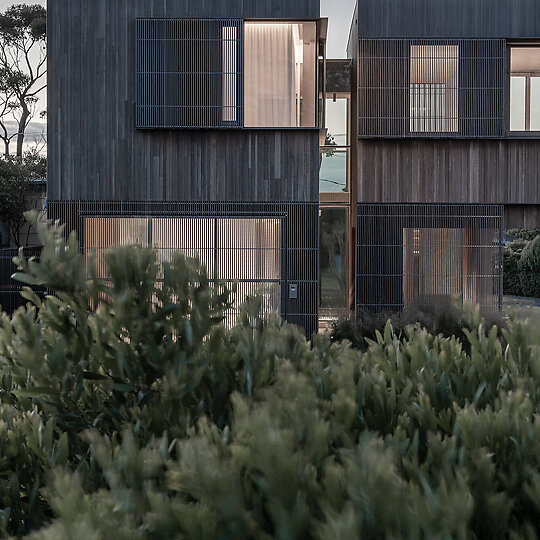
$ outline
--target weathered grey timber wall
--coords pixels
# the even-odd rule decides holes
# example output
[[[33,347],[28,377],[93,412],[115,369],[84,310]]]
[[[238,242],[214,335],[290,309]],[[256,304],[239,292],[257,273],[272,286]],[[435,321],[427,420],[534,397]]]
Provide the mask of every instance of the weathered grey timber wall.
[[[533,140],[400,140],[358,140],[358,202],[490,203],[499,204],[538,204],[540,200],[540,142]]]
[[[319,0],[83,0],[48,0],[48,43],[49,65],[48,108],[48,194],[49,200],[165,200],[188,201],[224,200],[233,201],[318,200],[318,134],[317,130],[263,131],[171,131],[148,132],[135,130],[136,18],[141,17],[319,18]]]
[[[506,205],[504,208],[504,223],[505,229],[518,228],[536,228],[540,227],[540,205],[534,205],[531,204],[527,205]]]
[[[536,0],[358,0],[358,13],[359,35],[363,37],[405,37],[426,38],[445,37],[532,38],[540,35],[540,2]]]

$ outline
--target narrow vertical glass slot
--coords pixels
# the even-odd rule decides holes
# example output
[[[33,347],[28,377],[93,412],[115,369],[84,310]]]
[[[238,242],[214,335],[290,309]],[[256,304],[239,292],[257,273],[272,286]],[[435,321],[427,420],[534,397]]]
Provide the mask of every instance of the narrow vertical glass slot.
[[[222,30],[222,53],[223,77],[222,90],[223,94],[222,98],[223,108],[223,112],[222,117],[224,122],[237,122],[237,27],[224,27]]]
[[[540,76],[532,76],[531,79],[530,102],[530,127],[531,131],[540,131]]]
[[[320,211],[320,308],[321,316],[325,318],[337,318],[348,313],[349,276],[348,257],[348,207],[323,207]]]

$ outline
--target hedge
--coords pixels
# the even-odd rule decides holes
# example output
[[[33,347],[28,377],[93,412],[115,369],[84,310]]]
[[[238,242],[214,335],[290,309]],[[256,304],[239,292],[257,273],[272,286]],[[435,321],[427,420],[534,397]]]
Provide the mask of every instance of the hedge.
[[[19,279],[30,285],[43,285],[55,293],[43,300],[26,290],[27,306],[0,320],[0,524],[2,533],[38,539],[212,539],[503,538],[536,538],[540,533],[540,357],[533,328],[511,321],[507,329],[491,328],[476,310],[464,313],[468,326],[461,339],[434,335],[422,327],[408,327],[398,337],[389,322],[364,353],[320,335],[308,343],[298,330],[275,317],[259,318],[259,300],[248,301],[235,327],[227,331],[220,323],[232,297],[221,283],[212,283],[197,261],[176,256],[161,275],[153,252],[134,247],[116,249],[105,256],[110,281],[101,280],[80,252],[74,235],[66,242],[57,228],[41,229],[44,250],[39,262],[19,259]]]

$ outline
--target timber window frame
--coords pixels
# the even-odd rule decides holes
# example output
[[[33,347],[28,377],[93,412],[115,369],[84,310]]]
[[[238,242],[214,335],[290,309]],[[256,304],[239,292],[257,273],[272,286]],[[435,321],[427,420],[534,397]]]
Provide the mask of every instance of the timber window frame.
[[[318,81],[319,77],[320,20],[242,19],[192,19],[138,18],[136,28],[136,82],[135,127],[140,130],[161,129],[319,129]]]
[[[510,43],[508,48],[509,64],[509,79],[507,131],[509,136],[517,136],[536,137],[540,136],[540,43]]]

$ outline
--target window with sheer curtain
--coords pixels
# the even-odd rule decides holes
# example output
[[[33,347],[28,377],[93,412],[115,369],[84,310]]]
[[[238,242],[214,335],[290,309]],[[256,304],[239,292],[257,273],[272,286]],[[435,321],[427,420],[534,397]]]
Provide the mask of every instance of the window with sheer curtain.
[[[411,50],[410,87],[410,132],[458,132],[459,62],[459,47],[454,45],[412,45]]]
[[[244,127],[316,127],[316,23],[249,22],[244,25],[244,45],[245,55],[244,78]]]

